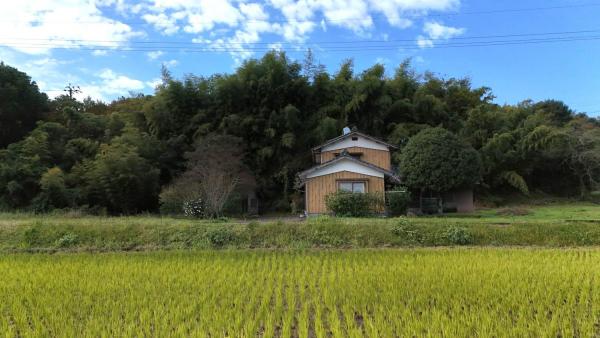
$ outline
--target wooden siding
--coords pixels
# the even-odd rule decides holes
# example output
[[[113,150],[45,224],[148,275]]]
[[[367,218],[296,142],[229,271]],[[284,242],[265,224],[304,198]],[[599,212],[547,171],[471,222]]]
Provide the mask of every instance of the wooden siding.
[[[305,187],[306,207],[308,214],[320,214],[328,212],[325,202],[325,196],[333,192],[337,191],[337,182],[340,180],[349,180],[366,181],[366,191],[369,193],[384,191],[384,179],[379,177],[370,176],[362,174],[345,171],[339,172],[312,178],[307,181]]]
[[[357,147],[349,147],[351,148],[346,148],[349,153],[362,153],[361,160],[375,165],[379,167],[387,170],[391,170],[391,163],[390,152],[386,151],[373,149]],[[321,153],[321,163],[334,159],[336,153],[338,154],[344,149],[336,149],[338,150],[326,151]]]

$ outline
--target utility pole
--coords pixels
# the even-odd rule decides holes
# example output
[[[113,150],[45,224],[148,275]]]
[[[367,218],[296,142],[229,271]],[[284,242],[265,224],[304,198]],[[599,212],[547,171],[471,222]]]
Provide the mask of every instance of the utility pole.
[[[63,91],[67,92],[69,96],[72,100],[73,96],[73,94],[80,93],[81,93],[80,87],[79,86],[75,86],[70,83],[65,87],[65,88]]]

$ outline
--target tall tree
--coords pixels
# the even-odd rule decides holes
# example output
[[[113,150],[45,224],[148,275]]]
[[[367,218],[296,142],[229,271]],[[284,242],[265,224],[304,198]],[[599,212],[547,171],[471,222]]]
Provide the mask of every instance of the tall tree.
[[[199,141],[193,152],[187,153],[187,170],[182,176],[183,182],[198,183],[198,195],[203,201],[208,217],[222,217],[223,208],[236,188],[243,187],[247,189],[254,186],[254,178],[243,161],[244,153],[243,141],[239,138],[227,135],[211,134]]]
[[[472,187],[480,178],[481,163],[478,153],[470,146],[461,142],[454,134],[442,128],[429,128],[412,137],[402,151],[400,166],[400,173],[406,185],[414,189],[430,190],[436,192],[444,192],[459,188],[465,188]]]
[[[48,99],[46,95],[40,92],[36,83],[26,74],[0,62],[0,148],[4,148],[9,144],[19,140],[34,128],[37,121],[43,117],[44,113],[48,112]]]

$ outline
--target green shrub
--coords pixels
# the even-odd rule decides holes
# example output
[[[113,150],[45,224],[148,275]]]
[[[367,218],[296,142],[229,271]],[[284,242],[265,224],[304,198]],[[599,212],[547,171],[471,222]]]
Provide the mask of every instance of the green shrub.
[[[392,216],[396,216],[405,215],[407,211],[411,198],[409,191],[391,191],[386,193],[386,207],[388,215]]]
[[[206,210],[204,202],[201,198],[198,198],[190,200],[184,202],[183,205],[183,210],[185,215],[189,217],[202,218],[206,216],[206,214],[205,210]]]
[[[42,237],[41,232],[38,226],[33,226],[26,229],[23,234],[23,244],[28,247],[33,247],[42,244]]]
[[[209,242],[212,246],[217,247],[222,247],[234,241],[236,235],[230,229],[223,227],[218,227],[218,228],[208,231],[206,235]]]
[[[74,246],[78,244],[79,239],[77,235],[73,233],[70,232],[65,234],[61,237],[55,242],[55,246],[59,248],[65,248]]]
[[[342,191],[337,191],[339,192],[332,193],[326,196],[326,205],[328,210],[332,211],[334,215],[344,217],[363,217],[370,216],[381,210],[382,204],[382,200],[381,195],[377,194],[361,193],[354,193]]]
[[[392,233],[409,244],[422,244],[423,240],[423,234],[412,224],[405,218],[400,218],[398,222],[392,228]]]
[[[184,204],[190,201],[197,200],[201,194],[200,193],[199,182],[190,182],[185,180],[181,180],[175,182],[175,183],[165,187],[161,192],[159,196],[161,214],[170,215],[179,215],[184,214]]]
[[[240,215],[244,214],[244,210],[243,205],[247,203],[247,195],[241,193],[236,191],[235,191],[228,197],[223,209],[223,215]]]
[[[600,190],[596,191],[594,191],[589,194],[589,198],[591,202],[595,203],[600,204]]]
[[[160,205],[159,210],[162,215],[179,215],[183,213],[183,202],[174,196],[171,191],[165,192],[163,191],[159,197],[160,201]]]
[[[532,213],[530,209],[525,208],[515,207],[511,207],[509,208],[504,208],[497,211],[496,214],[499,216],[524,216],[529,215]]]
[[[446,235],[447,240],[452,244],[457,245],[467,245],[473,243],[473,237],[470,232],[466,229],[461,227],[455,227],[453,226],[447,230]]]
[[[322,246],[329,246],[336,247],[341,246],[345,244],[345,240],[341,237],[339,233],[336,233],[336,231],[330,227],[324,226],[320,226],[313,228],[310,234],[309,240],[313,245]]]

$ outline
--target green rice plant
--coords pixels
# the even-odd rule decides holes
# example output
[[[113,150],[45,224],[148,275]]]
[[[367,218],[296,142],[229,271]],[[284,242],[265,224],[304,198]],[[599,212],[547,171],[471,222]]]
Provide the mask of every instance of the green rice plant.
[[[57,254],[12,254],[0,256],[0,331],[6,337],[71,336],[129,336],[336,337],[391,337],[395,336],[466,337],[597,336],[600,310],[600,249],[554,249],[446,248],[442,249],[412,249],[268,251],[255,250],[183,251],[91,254],[87,253]]]

